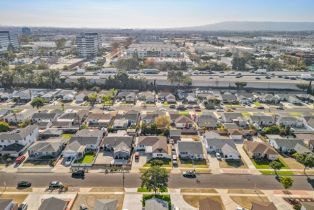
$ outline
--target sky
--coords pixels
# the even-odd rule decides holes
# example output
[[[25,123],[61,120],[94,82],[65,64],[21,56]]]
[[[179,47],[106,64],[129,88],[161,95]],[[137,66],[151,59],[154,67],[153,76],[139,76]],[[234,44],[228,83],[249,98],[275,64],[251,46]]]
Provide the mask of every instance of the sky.
[[[5,26],[36,26],[59,27],[77,27],[100,28],[164,28],[175,27],[196,26],[225,21],[314,21],[314,0],[0,0],[0,25]]]

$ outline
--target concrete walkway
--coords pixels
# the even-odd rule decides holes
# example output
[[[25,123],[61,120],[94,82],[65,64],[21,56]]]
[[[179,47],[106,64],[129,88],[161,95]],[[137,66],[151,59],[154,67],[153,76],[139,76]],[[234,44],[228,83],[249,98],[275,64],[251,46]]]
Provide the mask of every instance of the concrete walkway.
[[[236,147],[241,156],[242,159],[248,167],[250,175],[251,174],[260,174],[260,173],[255,167],[251,160],[244,150],[243,148],[243,144],[236,144]]]
[[[142,199],[142,195],[143,194],[139,193],[126,192],[124,198],[123,205],[123,209],[126,210],[142,210],[142,202],[141,204]]]
[[[173,205],[181,210],[196,210],[198,209],[191,206],[187,203],[186,203],[181,194],[174,193],[170,193],[171,201]]]

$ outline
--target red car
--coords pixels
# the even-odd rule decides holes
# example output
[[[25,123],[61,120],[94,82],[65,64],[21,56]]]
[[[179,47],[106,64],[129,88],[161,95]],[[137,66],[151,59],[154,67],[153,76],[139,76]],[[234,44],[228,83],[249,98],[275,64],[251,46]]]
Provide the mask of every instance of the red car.
[[[20,164],[24,161],[26,157],[23,155],[18,157],[17,157],[15,161],[16,164]]]

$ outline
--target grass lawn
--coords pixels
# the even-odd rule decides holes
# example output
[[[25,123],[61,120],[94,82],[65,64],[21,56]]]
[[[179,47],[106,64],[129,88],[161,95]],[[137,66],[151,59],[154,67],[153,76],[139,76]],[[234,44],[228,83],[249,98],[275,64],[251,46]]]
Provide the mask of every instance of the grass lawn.
[[[145,201],[150,199],[153,198],[157,198],[168,202],[169,210],[171,210],[171,199],[169,194],[160,195],[148,194],[143,194],[142,204],[143,208],[145,205]]]
[[[211,198],[211,199],[216,201],[221,204],[221,207],[222,205],[223,209],[225,209],[221,199],[220,196],[210,196],[200,195],[202,196],[198,195],[183,195],[183,198],[187,204],[188,203],[191,207],[192,206],[195,208],[199,208],[199,201],[206,198]]]
[[[254,101],[254,105],[257,107],[261,106],[262,104],[260,102],[256,101],[255,103]]]
[[[252,203],[253,202],[269,202],[269,201],[266,196],[230,196],[231,199],[240,206],[247,209],[251,209]]]
[[[287,176],[294,175],[293,171],[279,171],[281,170],[277,171],[277,174],[280,176]],[[274,170],[260,170],[260,172],[264,175],[275,175],[275,174]]]
[[[189,116],[190,115],[189,112],[190,111],[180,111],[178,112],[180,115]]]
[[[154,191],[149,191],[147,188],[143,187],[139,187],[138,189],[137,187],[137,192],[152,192]],[[166,191],[160,191],[163,192],[168,192],[168,189],[164,190]]]
[[[251,115],[250,114],[249,112],[241,112],[242,116],[247,119],[249,119]]]
[[[279,159],[282,163],[286,164],[290,169],[304,169],[304,167],[301,163],[297,162],[294,158],[287,157],[287,158],[281,156]]]
[[[150,159],[144,166],[145,167],[151,167],[151,162],[155,160],[159,160],[163,162],[162,168],[163,167],[169,167],[173,166],[171,164],[171,159],[163,158],[152,158],[154,159]]]
[[[293,117],[301,117],[302,115],[302,113],[300,112],[289,112],[289,115]]]
[[[140,173],[144,173],[146,170],[150,168],[151,167],[142,167],[140,168],[139,169]],[[170,173],[171,171],[171,167],[161,167],[165,169],[167,173]]]
[[[95,155],[93,154],[85,154],[83,158],[78,161],[79,163],[88,164],[92,163],[95,158]]]
[[[257,169],[271,169],[271,167],[269,165],[271,161],[267,159],[251,159],[252,162]],[[288,169],[288,166],[279,159],[278,161],[281,162],[283,166],[282,169]]]
[[[46,160],[27,160],[23,163],[22,167],[41,167],[46,166],[48,167],[50,162],[52,161],[49,159]]]
[[[66,140],[68,140],[74,135],[72,134],[62,134],[62,138]]]
[[[193,166],[196,168],[206,168],[208,167],[207,164],[206,160],[195,160],[193,161],[189,159],[180,159],[180,167],[193,168]]]
[[[241,160],[222,160],[218,162],[220,163],[219,164],[220,168],[248,168],[246,164]]]
[[[181,193],[218,193],[216,189],[206,188],[182,188],[181,191]]]

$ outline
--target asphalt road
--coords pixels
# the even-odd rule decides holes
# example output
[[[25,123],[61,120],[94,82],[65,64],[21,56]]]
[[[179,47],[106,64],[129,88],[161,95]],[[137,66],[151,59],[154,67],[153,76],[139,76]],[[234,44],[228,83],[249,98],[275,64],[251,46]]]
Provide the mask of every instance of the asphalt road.
[[[169,188],[210,188],[233,189],[282,189],[282,188],[279,182],[275,180],[274,176],[262,175],[242,175],[222,174],[218,175],[206,174],[198,175],[199,182],[194,179],[185,178],[178,174],[171,174],[169,180]],[[46,187],[50,181],[60,181],[69,186],[88,187],[123,187],[123,176],[121,173],[117,174],[102,174],[98,173],[86,174],[85,180],[71,178],[71,174],[59,173],[46,173],[48,174],[40,173],[18,173],[14,174],[10,173],[0,173],[0,187],[5,184],[9,187],[15,187],[18,181],[22,181],[23,180],[31,182],[33,187]],[[294,183],[291,189],[300,190],[313,190],[313,188],[307,181],[306,176],[294,176]],[[125,183],[124,187],[131,188],[139,187],[141,182],[140,179],[140,174],[131,174],[125,173]],[[314,176],[310,178],[314,181]]]

